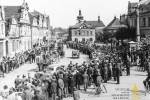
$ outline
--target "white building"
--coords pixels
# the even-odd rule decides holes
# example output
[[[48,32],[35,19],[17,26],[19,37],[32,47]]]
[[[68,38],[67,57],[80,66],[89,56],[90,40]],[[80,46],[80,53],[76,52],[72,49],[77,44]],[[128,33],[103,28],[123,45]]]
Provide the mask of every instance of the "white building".
[[[0,58],[2,58],[4,56],[14,56],[14,54],[19,52],[27,50],[32,48],[33,44],[39,39],[41,43],[43,39],[43,37],[48,37],[45,39],[50,39],[50,31],[49,26],[50,28],[49,20],[49,16],[42,14],[39,13],[39,12],[35,14],[35,11],[32,13],[29,12],[29,8],[27,3],[25,1],[19,6],[0,6],[0,49]],[[36,25],[36,29],[35,27]]]
[[[50,24],[49,21],[50,20],[48,15],[43,14],[37,11],[34,11],[30,13],[31,28],[32,45],[36,44],[37,43],[41,43],[41,45],[45,37],[46,40],[50,40],[51,38]]]
[[[85,21],[82,15],[80,9],[79,11],[79,15],[77,16],[77,20],[78,22],[74,25],[70,27],[69,28],[69,40],[74,41],[89,41],[94,42],[96,37],[96,28],[99,27],[103,27],[105,26],[101,20],[100,21],[100,17],[99,16],[97,21]]]

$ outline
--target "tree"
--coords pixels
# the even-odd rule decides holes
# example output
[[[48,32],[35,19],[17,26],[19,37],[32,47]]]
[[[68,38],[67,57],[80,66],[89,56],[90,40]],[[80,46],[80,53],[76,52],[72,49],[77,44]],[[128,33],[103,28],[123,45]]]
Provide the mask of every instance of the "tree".
[[[107,31],[104,31],[104,32],[103,36],[102,41],[106,43],[107,42],[111,42],[110,39],[111,38],[113,37],[113,34]]]
[[[125,28],[127,27],[122,27],[124,28],[119,28],[115,35],[116,39],[118,40],[122,40],[127,39],[135,41],[136,39],[136,28],[130,27]]]

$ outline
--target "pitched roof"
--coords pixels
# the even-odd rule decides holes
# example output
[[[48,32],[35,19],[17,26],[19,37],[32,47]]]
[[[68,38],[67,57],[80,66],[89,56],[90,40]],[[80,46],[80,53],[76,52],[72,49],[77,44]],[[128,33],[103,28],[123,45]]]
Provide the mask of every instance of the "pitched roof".
[[[139,3],[139,5],[146,5],[150,4],[150,0],[141,0]]]
[[[87,23],[95,28],[98,27],[104,27],[105,26],[103,22],[101,21],[86,21]]]
[[[104,28],[107,29],[113,29],[122,27],[126,27],[126,25],[120,23],[120,22],[119,18],[114,17],[114,19]]]
[[[80,23],[76,23],[75,25],[71,26],[71,28],[79,28],[83,26],[84,25],[88,28],[95,28],[89,24],[85,21],[84,21]]]
[[[45,15],[41,13],[35,10],[34,11],[30,13],[34,16],[39,16],[39,15],[43,16]]]
[[[29,13],[30,23],[32,24],[33,23],[33,19],[34,17],[38,19],[40,18],[38,18],[40,14],[41,17],[42,15],[42,19],[43,21],[45,17],[46,23],[48,28],[50,29],[50,20],[49,16],[41,13],[35,10],[34,11]]]
[[[139,4],[137,2],[133,2],[129,4],[132,4],[129,6],[134,7],[135,7]]]
[[[14,16],[18,18],[20,15],[19,14],[21,6],[4,6],[5,18],[7,19],[8,18],[12,18],[10,17]]]

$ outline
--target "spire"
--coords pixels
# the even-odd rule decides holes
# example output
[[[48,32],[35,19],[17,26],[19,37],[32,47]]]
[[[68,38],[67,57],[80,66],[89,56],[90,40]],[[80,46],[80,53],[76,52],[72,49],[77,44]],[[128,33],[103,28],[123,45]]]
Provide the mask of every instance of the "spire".
[[[27,3],[25,2],[27,1],[23,0],[23,4],[21,5],[25,5]]]
[[[82,16],[81,10],[79,10],[79,16]]]
[[[27,2],[24,0],[23,0],[22,7],[22,9],[26,9],[29,10],[29,8]]]
[[[83,21],[83,17],[80,9],[79,11],[79,15],[77,17],[78,23],[81,23]]]

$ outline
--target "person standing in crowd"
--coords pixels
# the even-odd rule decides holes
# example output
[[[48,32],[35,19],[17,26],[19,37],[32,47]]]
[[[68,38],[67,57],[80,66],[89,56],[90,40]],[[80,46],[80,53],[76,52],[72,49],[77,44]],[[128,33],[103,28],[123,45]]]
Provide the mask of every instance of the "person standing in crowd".
[[[73,95],[73,99],[76,100],[80,100],[80,94],[78,90],[79,89],[74,88]]]
[[[15,88],[17,88],[17,87],[21,82],[21,80],[18,74],[17,77],[14,82],[15,82]]]
[[[63,79],[64,83],[64,96],[67,97],[68,95],[68,73],[65,71]]]
[[[36,63],[38,67],[38,68],[40,72],[40,56],[38,56],[40,55],[36,56]]]
[[[96,86],[97,85],[97,81],[98,71],[97,72],[96,68],[94,68],[92,78],[93,78],[93,82],[95,85]]]
[[[126,64],[126,68],[127,76],[131,75],[130,74],[130,63],[127,59]]]
[[[105,61],[104,68],[104,82],[107,83],[108,77],[108,65]]]
[[[91,86],[92,80],[92,71],[93,71],[91,66],[89,64],[88,70],[87,68],[87,72],[89,79],[88,86]]]
[[[80,72],[78,71],[77,70],[76,77],[76,87],[79,91],[80,90],[80,86],[82,78],[82,76]]]
[[[33,95],[32,100],[44,100],[42,96],[40,94],[40,90],[38,90],[36,89],[34,93],[34,97]]]
[[[29,87],[26,86],[24,91],[23,94],[23,100],[32,100],[33,96],[33,95],[30,90]]]
[[[98,72],[98,75],[96,79],[97,79],[96,88],[96,95],[100,94],[101,90],[102,77],[101,76],[100,72]]]
[[[63,98],[64,92],[63,94],[64,90],[64,86],[63,75],[61,74],[59,74],[58,85],[58,92],[59,100],[62,100]]]
[[[73,94],[73,92],[74,82],[72,73],[69,71],[68,74],[68,92],[71,97]]]
[[[68,66],[68,68],[72,68],[73,64],[71,60]]]
[[[116,70],[115,68],[116,72],[116,76],[117,84],[120,84],[120,69],[121,63],[118,61],[116,65]]]
[[[51,86],[52,96],[52,100],[56,100],[57,92],[57,85],[55,77],[53,75]]]
[[[86,70],[85,73],[83,75],[83,81],[84,87],[84,91],[87,91],[89,78]]]

